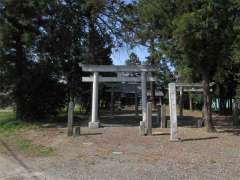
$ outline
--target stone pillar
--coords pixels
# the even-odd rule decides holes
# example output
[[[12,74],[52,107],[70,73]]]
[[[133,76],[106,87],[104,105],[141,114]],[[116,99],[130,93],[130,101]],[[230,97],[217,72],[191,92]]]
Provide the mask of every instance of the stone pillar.
[[[176,141],[178,140],[177,133],[177,117],[176,104],[177,106],[176,101],[176,84],[174,83],[170,83],[169,86],[169,101],[170,117],[170,129],[171,127],[170,134],[170,140],[172,141]]]
[[[167,128],[166,112],[166,106],[167,105],[163,104],[161,106],[161,128]]]
[[[74,105],[73,101],[71,101],[69,102],[68,111],[68,136],[72,136],[73,134],[73,117],[74,109]]]
[[[183,116],[183,87],[180,87],[180,94],[179,103],[179,107],[180,111],[179,112],[180,120],[182,120]]]
[[[142,121],[140,123],[140,135],[145,135],[146,124],[147,114],[147,83],[146,85],[147,81],[146,72],[141,72],[141,84],[142,100]]]
[[[147,121],[146,126],[147,124],[146,131],[147,136],[148,135],[152,135],[152,102],[148,102],[147,105]]]
[[[112,87],[111,92],[111,102],[110,107],[111,115],[113,115],[114,111],[114,91]]]
[[[142,96],[142,118],[143,122],[146,122],[147,116],[147,81],[146,72],[142,72],[141,75],[141,80]]]
[[[74,129],[74,136],[80,136],[80,126],[76,126]]]
[[[193,110],[193,103],[192,100],[193,102],[192,95],[192,94],[189,94],[189,108],[192,112]]]
[[[99,76],[98,72],[94,72],[93,82],[92,97],[92,111],[91,122],[89,122],[89,128],[99,128],[98,113],[98,86]]]

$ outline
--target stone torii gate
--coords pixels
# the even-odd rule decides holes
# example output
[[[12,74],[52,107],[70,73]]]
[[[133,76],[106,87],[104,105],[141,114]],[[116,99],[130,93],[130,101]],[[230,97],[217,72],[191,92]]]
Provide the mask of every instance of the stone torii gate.
[[[169,93],[169,101],[170,119],[170,128],[171,126],[170,133],[170,140],[172,141],[176,141],[180,139],[177,136],[177,107],[176,96],[176,92],[179,91],[180,93],[180,118],[182,118],[183,114],[183,106],[182,101],[183,92],[203,92],[203,87],[202,83],[169,83],[168,87]],[[208,85],[211,87],[216,83],[213,82]]]
[[[152,77],[147,75],[149,73],[159,71],[159,67],[157,66],[141,65],[132,65],[128,66],[122,65],[88,65],[80,64],[80,68],[81,67],[83,71],[93,73],[93,77],[83,77],[82,80],[84,82],[93,82],[92,97],[92,107],[91,120],[89,123],[89,128],[98,128],[100,127],[100,123],[98,117],[98,87],[99,83],[104,82],[141,82],[142,107],[142,122],[139,124],[146,124],[147,116],[147,81],[156,81],[156,79]],[[107,72],[112,73],[110,72],[117,73],[127,73],[136,72],[141,73],[141,77],[103,77],[98,74],[103,72],[105,73]]]

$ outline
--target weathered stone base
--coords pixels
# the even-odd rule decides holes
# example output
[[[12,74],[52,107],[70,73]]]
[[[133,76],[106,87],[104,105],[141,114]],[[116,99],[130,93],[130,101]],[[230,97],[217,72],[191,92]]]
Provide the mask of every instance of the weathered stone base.
[[[78,127],[74,127],[74,136],[80,136],[80,126],[76,126]]]
[[[98,122],[89,122],[88,127],[92,129],[95,129],[100,127],[100,123]]]
[[[72,127],[68,127],[67,135],[69,136],[73,136],[73,128]]]
[[[140,134],[141,136],[145,136],[146,134],[146,129],[145,122],[141,121],[140,122],[140,127],[139,125]]]
[[[197,122],[197,126],[198,128],[202,128],[203,126],[203,120],[202,119],[198,119]]]
[[[179,138],[175,138],[177,139],[170,139],[170,142],[181,142],[183,141]]]

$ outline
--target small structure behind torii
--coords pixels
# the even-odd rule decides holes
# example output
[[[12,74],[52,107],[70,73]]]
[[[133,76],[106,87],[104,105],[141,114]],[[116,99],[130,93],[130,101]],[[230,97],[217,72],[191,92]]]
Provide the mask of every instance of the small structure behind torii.
[[[141,98],[141,84],[137,83],[138,82],[132,83],[125,83],[125,82],[120,84],[112,83],[106,83],[105,85],[108,89],[105,91],[111,94],[110,109],[111,114],[115,113],[114,112],[114,102],[115,102],[114,98],[116,93],[120,94],[124,94],[125,95],[130,94],[134,95],[135,109],[135,113],[137,117],[139,115],[138,111],[138,107],[139,103],[138,100],[140,96]],[[158,90],[155,91],[155,96],[160,98],[161,97],[163,96],[163,92]],[[147,92],[147,96],[148,98],[151,94],[151,92],[149,89]]]

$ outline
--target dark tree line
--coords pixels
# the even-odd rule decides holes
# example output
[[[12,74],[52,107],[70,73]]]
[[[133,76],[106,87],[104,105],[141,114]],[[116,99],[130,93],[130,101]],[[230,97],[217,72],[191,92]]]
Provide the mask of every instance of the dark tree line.
[[[115,22],[115,12],[121,4],[119,1],[107,1],[103,0],[97,1],[93,0],[89,1],[85,0],[20,0],[4,0],[0,2],[0,77],[1,81],[0,85],[2,93],[6,93],[11,96],[16,108],[17,119],[22,119],[39,118],[54,114],[70,100],[78,96],[91,97],[83,92],[89,93],[90,87],[81,85],[82,73],[78,63],[101,64],[113,64],[110,56],[114,40],[114,36],[110,33],[113,29],[117,29]],[[82,98],[82,103],[85,104],[89,99]]]
[[[151,65],[156,63],[163,57],[158,54],[164,54],[174,65],[179,74],[182,74],[182,79],[191,80],[191,82],[202,80],[203,86],[203,112],[205,124],[208,131],[214,131],[211,113],[211,95],[209,85],[210,81],[214,81],[218,84],[220,100],[224,101],[224,97],[228,96],[230,98],[237,96],[239,83],[239,42],[240,2],[237,0],[212,0],[190,1],[174,0],[176,1],[166,0],[140,0],[131,4],[127,7],[128,11],[124,28],[129,32],[126,39],[135,44],[141,43],[149,48]]]

